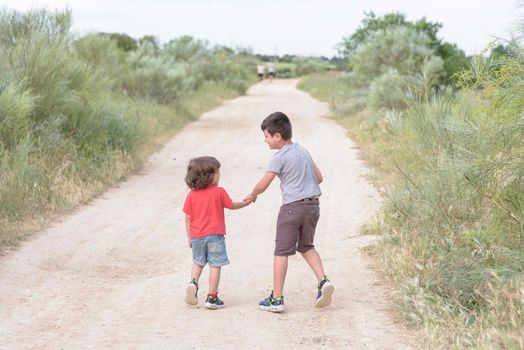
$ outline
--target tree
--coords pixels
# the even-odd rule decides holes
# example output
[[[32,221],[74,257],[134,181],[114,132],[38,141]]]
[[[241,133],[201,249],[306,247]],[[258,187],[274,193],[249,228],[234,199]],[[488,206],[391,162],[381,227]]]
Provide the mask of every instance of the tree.
[[[140,48],[144,48],[148,50],[151,50],[156,53],[158,52],[160,47],[159,42],[157,37],[149,35],[144,36],[138,40],[138,45]]]
[[[382,17],[377,18],[373,11],[369,12],[365,12],[365,17],[362,21],[361,26],[349,37],[343,38],[343,42],[339,45],[339,51],[343,57],[348,58],[355,53],[359,45],[365,42],[371,34],[381,29],[384,29],[391,26],[404,25],[406,24],[405,15],[398,13],[391,13],[387,14]]]
[[[390,70],[395,69],[401,74],[407,75],[419,72],[423,62],[433,56],[434,52],[430,47],[430,39],[426,34],[401,25],[384,29],[380,29],[371,34],[365,42],[359,45],[354,53],[349,60],[351,66],[354,73],[355,82],[361,86],[368,86],[372,80]]]
[[[361,25],[350,37],[343,38],[343,42],[339,44],[339,51],[342,56],[349,60],[355,55],[359,47],[368,41],[372,35],[378,31],[394,27],[406,27],[418,33],[423,33],[428,39],[426,43],[427,47],[435,52],[444,62],[444,66],[445,74],[440,83],[450,84],[454,81],[453,76],[458,72],[467,67],[468,61],[463,51],[454,44],[443,42],[437,37],[438,31],[442,28],[442,24],[434,22],[429,22],[425,17],[415,22],[407,21],[402,13],[390,13],[378,18],[373,12],[366,13]]]
[[[175,61],[181,61],[188,62],[192,59],[201,56],[207,55],[208,51],[208,43],[199,39],[196,39],[191,36],[185,35],[178,38],[169,41],[165,48]]]
[[[445,76],[443,76],[442,83],[447,85],[451,85],[456,81],[456,77],[458,73],[465,69],[469,65],[469,61],[466,56],[463,50],[459,49],[455,44],[445,42],[437,47],[436,54],[443,59],[444,63]]]
[[[133,51],[137,49],[138,47],[136,40],[134,39],[130,36],[126,34],[116,33],[99,33],[99,35],[103,36],[107,36],[112,39],[116,41],[117,47],[126,52]]]
[[[512,54],[512,50],[510,46],[509,45],[505,45],[499,44],[491,49],[489,59],[493,61],[495,61],[505,56],[509,56]]]

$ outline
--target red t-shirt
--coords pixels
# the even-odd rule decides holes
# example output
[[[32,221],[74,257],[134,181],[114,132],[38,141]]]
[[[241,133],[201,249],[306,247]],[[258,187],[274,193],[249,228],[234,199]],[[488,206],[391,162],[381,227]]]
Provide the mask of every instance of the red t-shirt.
[[[184,204],[183,211],[190,216],[190,233],[192,238],[202,237],[213,234],[226,234],[224,214],[224,208],[232,208],[233,204],[232,200],[223,188],[211,185],[203,189],[191,190],[187,196]]]

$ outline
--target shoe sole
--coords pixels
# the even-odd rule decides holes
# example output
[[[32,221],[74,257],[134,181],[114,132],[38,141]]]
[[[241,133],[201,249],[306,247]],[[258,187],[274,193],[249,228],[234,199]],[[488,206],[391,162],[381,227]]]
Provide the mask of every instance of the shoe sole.
[[[186,288],[186,293],[185,302],[190,305],[197,305],[198,301],[196,295],[197,291],[197,287],[193,284],[189,284]]]
[[[285,311],[284,307],[282,306],[278,307],[274,306],[272,307],[268,307],[260,305],[258,305],[258,307],[260,310],[267,311],[275,313],[281,313]]]
[[[322,296],[316,300],[315,305],[316,308],[322,308],[327,306],[331,304],[332,300],[332,295],[334,291],[334,287],[332,283],[327,282],[321,287]]]
[[[220,309],[224,307],[224,305],[210,304],[212,303],[206,302],[204,306],[206,308],[212,310]]]

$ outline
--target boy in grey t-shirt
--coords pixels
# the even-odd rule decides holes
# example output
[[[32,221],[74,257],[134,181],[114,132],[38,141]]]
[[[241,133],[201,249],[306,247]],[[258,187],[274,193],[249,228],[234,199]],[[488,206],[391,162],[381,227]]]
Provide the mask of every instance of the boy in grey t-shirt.
[[[261,128],[265,136],[265,141],[271,149],[278,149],[268,164],[265,174],[245,200],[256,201],[257,196],[265,191],[277,175],[281,181],[281,190],[283,203],[278,214],[274,256],[273,291],[270,296],[259,302],[259,308],[266,311],[277,312],[284,312],[284,306],[283,291],[289,256],[300,252],[315,274],[318,280],[316,307],[324,307],[330,304],[334,288],[333,284],[328,280],[324,272],[321,257],[313,246],[316,226],[319,218],[319,198],[321,194],[319,183],[323,180],[321,172],[306,149],[300,145],[292,142],[292,129],[290,119],[283,112],[275,112],[266,117],[262,123]]]

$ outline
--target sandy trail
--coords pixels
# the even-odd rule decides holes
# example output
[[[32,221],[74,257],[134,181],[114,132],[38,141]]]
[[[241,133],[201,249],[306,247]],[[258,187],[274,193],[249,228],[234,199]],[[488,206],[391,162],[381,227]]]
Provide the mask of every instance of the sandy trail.
[[[150,159],[141,173],[129,179],[26,243],[19,249],[0,260],[0,349],[107,349],[111,348],[190,349],[268,349],[291,348],[360,349],[409,349],[410,338],[388,315],[388,292],[370,268],[370,261],[358,250],[374,238],[358,235],[358,229],[380,206],[380,197],[364,177],[367,169],[358,158],[357,150],[342,128],[326,117],[329,112],[327,106],[295,88],[297,80],[275,80],[254,85],[246,95],[226,102],[188,126]],[[308,148],[323,173],[321,215],[316,238],[317,249],[323,258],[325,269],[336,287],[333,304],[324,310],[312,308],[316,292],[316,281],[312,272],[300,256],[291,256],[285,290],[287,313],[273,314],[257,310],[257,301],[270,293],[272,278],[272,256],[276,215],[281,201],[277,179],[255,204],[240,211],[226,211],[227,243],[231,264],[223,268],[220,295],[227,307],[216,312],[184,305],[184,290],[190,274],[191,252],[187,245],[181,209],[187,190],[183,180],[187,161],[194,156],[213,155],[221,161],[221,184],[234,200],[241,200],[261,176],[272,153],[264,142],[259,126],[262,119],[277,109],[290,115],[294,129],[294,140]],[[208,268],[202,276],[199,304],[203,304],[207,286]]]

